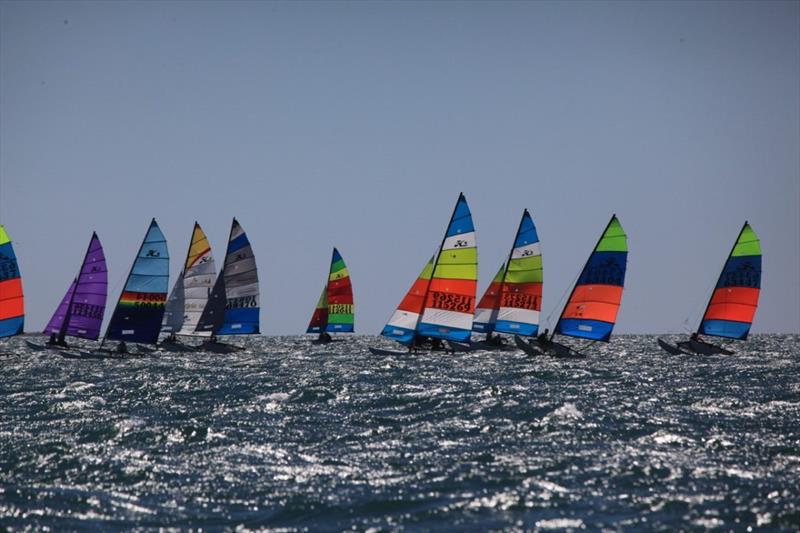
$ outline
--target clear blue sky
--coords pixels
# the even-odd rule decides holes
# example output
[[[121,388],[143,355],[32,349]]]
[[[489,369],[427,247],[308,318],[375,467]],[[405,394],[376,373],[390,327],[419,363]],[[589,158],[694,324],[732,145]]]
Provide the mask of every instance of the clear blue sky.
[[[459,190],[467,195],[477,228],[481,293],[509,250],[522,208],[530,208],[542,241],[545,280],[543,318],[550,314],[577,275],[610,215],[616,212],[628,233],[630,250],[628,275],[617,332],[680,331],[686,317],[693,328],[743,220],[749,220],[761,238],[764,255],[763,295],[753,331],[798,332],[800,319],[800,2],[635,3],[323,2],[4,2],[0,3],[0,219],[14,240],[24,278],[29,332],[42,328],[75,274],[92,231],[96,229],[108,252],[112,306],[151,217],[155,215],[169,241],[173,280],[184,257],[194,219],[206,228],[219,261],[233,215],[249,234],[260,267],[263,332],[270,334],[303,332],[316,303],[334,244],[340,248],[354,278],[358,332],[377,334],[441,238]]]

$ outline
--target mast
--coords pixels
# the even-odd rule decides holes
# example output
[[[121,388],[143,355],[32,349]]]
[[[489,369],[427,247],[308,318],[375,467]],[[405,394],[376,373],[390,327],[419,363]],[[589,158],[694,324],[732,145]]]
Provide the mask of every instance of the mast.
[[[586,267],[592,254],[593,254],[605,235],[606,232],[617,215],[613,214],[607,225],[602,232],[595,245],[590,253],[589,258],[584,264],[584,266],[578,274],[578,278],[573,285],[572,291],[566,300],[563,307],[558,320],[550,337],[550,341],[552,341],[556,334],[558,328],[558,324],[561,320],[566,307],[574,294],[577,287],[577,284],[581,274]]]
[[[703,313],[700,318],[700,322],[695,330],[695,335],[699,335],[699,329],[703,322],[703,318],[708,310],[708,308],[712,301],[714,296],[716,286],[719,282],[719,278],[724,270],[726,265],[737,245],[741,236],[745,229],[748,225],[748,221],[746,220],[741,228],[739,233],[734,241],[733,245],[729,253],[725,258],[725,262],[723,264],[723,268],[720,272],[720,276],[717,277],[717,281],[711,291],[711,294],[705,307]]]

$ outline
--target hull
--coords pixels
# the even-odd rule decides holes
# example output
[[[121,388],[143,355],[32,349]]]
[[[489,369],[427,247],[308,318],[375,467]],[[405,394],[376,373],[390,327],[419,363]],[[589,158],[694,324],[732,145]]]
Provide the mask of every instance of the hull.
[[[535,346],[524,339],[518,335],[514,336],[515,345],[521,350],[525,353],[530,356],[540,356],[544,353]]]
[[[708,343],[691,340],[677,343],[678,347],[689,352],[701,355],[733,355],[733,352],[718,346]]]
[[[674,355],[678,355],[686,353],[677,346],[668,343],[660,338],[657,338],[658,344],[663,350],[669,354]]]

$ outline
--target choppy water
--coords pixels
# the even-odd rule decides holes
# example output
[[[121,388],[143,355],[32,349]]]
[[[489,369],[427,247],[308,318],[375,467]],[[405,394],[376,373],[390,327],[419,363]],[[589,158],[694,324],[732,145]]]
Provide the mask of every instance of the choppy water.
[[[800,336],[756,336],[734,357],[667,356],[649,336],[621,336],[583,360],[530,359],[517,352],[388,356],[371,356],[367,345],[389,345],[374,337],[359,337],[322,347],[298,337],[250,339],[248,352],[233,354],[164,354],[140,359],[76,361],[29,351],[21,338],[0,341],[0,351],[15,354],[0,358],[0,525],[13,529],[118,529],[166,527],[216,529],[272,528],[286,530],[412,530],[645,529],[794,530],[800,527]]]

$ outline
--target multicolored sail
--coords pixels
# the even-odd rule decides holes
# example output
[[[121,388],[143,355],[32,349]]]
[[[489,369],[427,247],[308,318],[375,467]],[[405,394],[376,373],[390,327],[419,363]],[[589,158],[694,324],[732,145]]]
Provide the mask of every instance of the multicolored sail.
[[[495,332],[514,334],[525,336],[535,336],[538,332],[541,307],[543,275],[542,259],[538,234],[527,208],[523,213],[502,283],[500,305],[495,326]]]
[[[106,339],[152,344],[157,342],[161,327],[168,287],[169,267],[169,258],[166,240],[155,220],[153,218],[138,252],[106,331]]]
[[[743,340],[747,338],[757,308],[760,291],[762,255],[759,239],[749,224],[746,221],[723,268],[700,325],[698,333],[708,335]]]
[[[431,257],[410,289],[383,329],[381,335],[409,346],[414,340],[421,316],[424,309],[425,301],[432,277],[434,261],[434,257]]]
[[[554,333],[575,337],[608,342],[615,324],[622,297],[627,261],[627,237],[615,214],[611,219],[584,267],[576,283],[556,326]]]
[[[319,333],[326,330],[328,317],[328,303],[327,299],[328,291],[327,283],[323,288],[323,289],[314,311],[308,327],[306,333]]]
[[[322,331],[333,332],[354,332],[354,302],[351,282],[348,270],[338,250],[334,247],[329,271],[328,280],[315,310],[306,333],[318,333]]]
[[[463,342],[468,342],[471,336],[477,284],[477,251],[474,227],[470,210],[464,195],[460,194],[434,265],[433,274],[426,299],[425,308],[418,329],[419,334],[423,336]]]
[[[175,329],[171,330],[180,335],[210,335],[210,332],[200,333],[196,331],[197,325],[206,306],[216,277],[216,270],[214,260],[208,239],[199,224],[195,223],[181,278],[175,284],[182,283],[183,287],[182,297],[183,301],[183,312],[180,321],[173,315]],[[174,294],[176,289],[172,289]],[[179,298],[178,293],[175,298]]]
[[[506,270],[506,266],[504,262],[487,288],[484,294],[477,305],[473,322],[473,331],[485,333],[490,333],[494,331],[500,304],[500,300],[503,282]]]
[[[22,334],[24,325],[24,301],[21,276],[17,260],[8,235],[3,225],[0,225],[0,337],[5,337]]]
[[[73,282],[44,331],[45,334],[56,333],[61,341],[66,335],[94,340],[98,339],[103,318],[107,295],[107,271],[105,258],[99,238],[93,233],[78,276]]]

